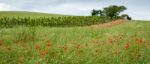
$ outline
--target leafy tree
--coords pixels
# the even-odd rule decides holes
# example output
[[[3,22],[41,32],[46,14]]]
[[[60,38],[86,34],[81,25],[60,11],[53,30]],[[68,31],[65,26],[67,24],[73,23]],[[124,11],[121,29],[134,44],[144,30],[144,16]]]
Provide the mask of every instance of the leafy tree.
[[[104,8],[103,12],[106,16],[111,18],[112,20],[114,18],[115,19],[119,16],[120,12],[124,11],[125,9],[126,11],[126,7],[124,6],[119,6],[114,5]]]
[[[91,13],[92,16],[103,16],[103,11],[99,10],[97,10],[93,9]]]
[[[102,10],[97,10],[93,9],[92,12],[92,16],[96,15],[99,16],[97,15],[101,16],[104,16],[111,19],[117,19],[118,18],[120,13],[127,9],[125,6],[122,6],[112,5],[107,7],[106,7]]]
[[[99,10],[97,10],[93,9],[91,13],[92,16],[98,16],[99,14]]]
[[[122,13],[121,18],[128,20],[132,20],[131,16],[130,18],[128,14],[123,14]]]
[[[102,10],[99,10],[99,12],[100,16],[104,16],[104,14]]]

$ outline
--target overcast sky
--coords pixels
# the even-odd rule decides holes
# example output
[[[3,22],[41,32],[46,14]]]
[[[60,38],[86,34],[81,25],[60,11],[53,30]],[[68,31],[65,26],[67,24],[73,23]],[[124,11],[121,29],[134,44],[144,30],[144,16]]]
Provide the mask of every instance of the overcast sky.
[[[31,11],[40,12],[53,13],[60,14],[77,15],[90,15],[91,10],[94,9],[101,9],[110,5],[123,5],[127,7],[128,9],[122,13],[126,13],[130,15],[133,19],[142,20],[150,20],[150,0],[0,0],[0,11]]]

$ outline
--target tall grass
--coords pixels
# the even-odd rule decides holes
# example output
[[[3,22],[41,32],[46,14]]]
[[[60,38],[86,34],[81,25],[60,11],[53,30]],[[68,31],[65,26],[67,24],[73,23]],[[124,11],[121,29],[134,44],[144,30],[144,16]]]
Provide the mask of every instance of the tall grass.
[[[9,29],[2,28],[0,31],[0,64],[37,64],[88,64],[149,64],[150,62],[150,33],[150,26],[149,28],[150,23],[148,22],[128,22],[121,25],[110,28],[103,28],[81,27],[73,27],[67,28],[55,27],[51,28],[47,27],[25,27],[7,28]]]

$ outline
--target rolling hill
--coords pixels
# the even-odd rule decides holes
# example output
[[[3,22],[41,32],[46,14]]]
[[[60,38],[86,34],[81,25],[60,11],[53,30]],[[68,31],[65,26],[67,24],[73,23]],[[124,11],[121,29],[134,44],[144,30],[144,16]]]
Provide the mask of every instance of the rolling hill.
[[[58,16],[67,16],[69,15],[58,14],[54,14],[44,13],[36,12],[22,11],[0,11],[0,17],[5,17],[3,16],[8,17],[45,17]]]

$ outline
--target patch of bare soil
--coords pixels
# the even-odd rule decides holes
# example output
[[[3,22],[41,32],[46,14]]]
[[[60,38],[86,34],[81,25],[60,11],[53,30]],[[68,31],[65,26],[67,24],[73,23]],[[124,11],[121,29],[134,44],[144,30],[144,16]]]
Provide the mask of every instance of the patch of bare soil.
[[[111,22],[100,24],[95,25],[91,25],[90,27],[97,28],[110,28],[116,26],[117,26],[126,22],[128,21],[125,20],[119,19]]]

